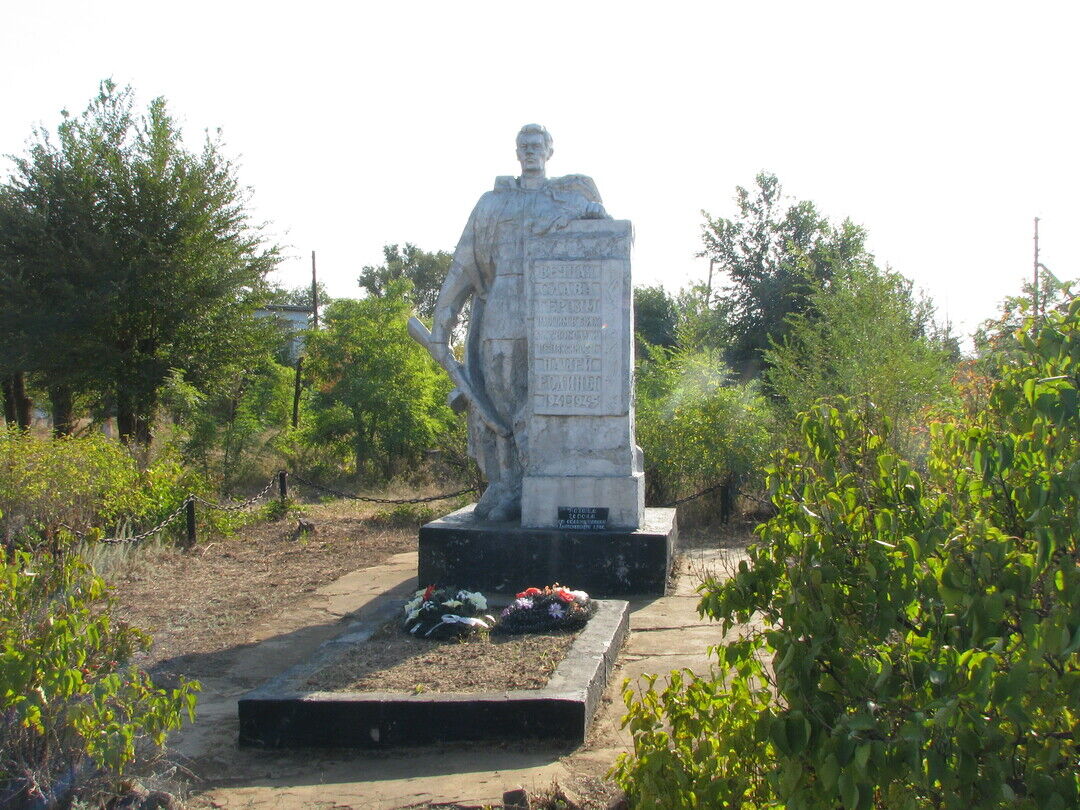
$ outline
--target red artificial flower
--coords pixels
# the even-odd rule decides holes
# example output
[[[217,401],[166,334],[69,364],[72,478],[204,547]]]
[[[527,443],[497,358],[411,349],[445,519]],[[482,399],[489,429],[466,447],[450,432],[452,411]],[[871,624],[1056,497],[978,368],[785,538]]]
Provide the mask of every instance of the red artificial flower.
[[[535,587],[530,587],[522,592],[516,594],[516,598],[525,598],[531,596],[539,595],[542,593],[541,590]]]
[[[423,595],[423,601],[429,601],[436,589],[436,586],[432,584],[427,587]]]
[[[554,590],[554,595],[562,601],[568,603],[573,603],[574,598],[568,589],[560,588]]]

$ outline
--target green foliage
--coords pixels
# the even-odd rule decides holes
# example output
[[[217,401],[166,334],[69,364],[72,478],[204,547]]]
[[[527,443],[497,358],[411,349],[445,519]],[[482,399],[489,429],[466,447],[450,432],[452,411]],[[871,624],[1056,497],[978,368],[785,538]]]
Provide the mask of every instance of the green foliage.
[[[949,353],[935,327],[931,303],[913,296],[911,282],[896,272],[881,271],[868,260],[838,269],[829,282],[809,295],[806,312],[789,316],[787,336],[764,353],[767,367],[763,377],[777,404],[782,424],[797,426],[797,415],[811,408],[816,400],[829,396],[867,396],[894,425],[894,443],[913,453],[910,429],[918,426],[926,408],[946,396],[951,368]]]
[[[407,280],[413,285],[408,295],[418,315],[423,318],[432,318],[442,284],[447,275],[453,256],[445,251],[427,252],[410,243],[405,243],[404,247],[394,244],[384,246],[384,264],[379,266],[364,266],[357,282],[370,296],[380,297],[388,294],[394,281]]]
[[[275,305],[296,306],[311,308],[313,303],[312,290],[310,285],[291,288],[274,287],[270,292],[268,302]],[[320,310],[331,303],[332,299],[325,284],[321,281],[316,281],[317,293]]]
[[[179,728],[185,713],[193,722],[198,682],[183,682],[174,690],[157,689],[146,673],[128,664],[133,653],[149,646],[148,636],[111,618],[112,599],[103,581],[74,556],[34,556],[19,552],[0,555],[0,795],[14,806],[39,800],[42,806],[67,806],[73,797],[93,802],[96,790],[106,790],[149,749],[160,751],[170,730]]]
[[[1016,335],[1026,321],[1034,318],[1035,291],[1031,282],[1024,281],[1020,295],[1006,297],[1002,303],[999,315],[982,323],[974,336],[976,367],[979,372],[995,377],[1000,376],[1002,367],[1023,360],[1023,351],[1018,342]],[[1062,281],[1042,267],[1038,292],[1038,312],[1040,317],[1053,311],[1065,311],[1074,296],[1073,289],[1080,280]]]
[[[91,393],[100,410],[116,413],[121,435],[147,444],[160,389],[174,369],[181,369],[189,383],[207,391],[219,372],[265,350],[267,325],[250,316],[265,296],[264,276],[278,263],[277,248],[265,249],[246,212],[247,191],[239,185],[233,165],[221,155],[221,141],[208,139],[198,154],[187,150],[162,98],[152,100],[144,116],[135,115],[132,91],[106,81],[81,117],[64,117],[55,140],[39,129],[27,156],[16,159],[14,176],[0,191],[0,331],[11,340],[12,350],[4,362],[13,370],[44,374],[48,387]]]
[[[81,437],[40,438],[13,428],[0,430],[0,528],[6,543],[29,547],[41,544],[61,545],[66,532],[73,530],[91,539],[131,528],[151,526],[168,516],[180,505],[190,490],[203,490],[201,479],[185,469],[173,455],[166,453],[142,469],[127,448],[100,435],[92,433]]]
[[[639,352],[644,350],[643,344],[673,348],[676,344],[678,317],[675,300],[669,295],[661,285],[635,287],[633,293],[634,323]]]
[[[382,296],[358,300],[338,299],[326,312],[324,328],[309,337],[307,369],[313,379],[315,392],[310,442],[331,443],[351,452],[354,472],[371,480],[386,480],[418,464],[421,456],[457,419],[444,402],[451,385],[424,350],[407,335],[406,323],[412,312],[407,282],[393,281]]]
[[[295,370],[279,363],[267,353],[245,368],[234,368],[230,376],[219,380],[209,394],[186,382],[179,371],[170,376],[163,390],[162,399],[174,421],[175,440],[179,441],[185,459],[196,466],[205,479],[213,482],[221,492],[231,492],[240,484],[257,480],[264,482],[270,468],[279,465],[276,446],[290,424]]]
[[[637,386],[637,438],[643,448],[650,501],[663,503],[727,481],[756,478],[771,451],[770,408],[753,383],[733,385],[727,370],[715,352],[668,351],[660,348],[650,348],[648,357],[639,364]]]
[[[733,670],[707,688],[683,684],[664,700],[628,695],[636,735],[634,756],[620,760],[617,777],[639,805],[690,806],[716,782],[752,767],[760,772],[708,806],[815,808],[1062,808],[1080,805],[1080,743],[1080,524],[1080,300],[1076,300],[1016,337],[1026,361],[1005,369],[985,411],[970,423],[936,423],[927,481],[888,449],[887,424],[869,404],[819,405],[803,419],[804,448],[783,453],[768,475],[777,515],[759,528],[761,539],[730,580],[703,582],[700,611],[719,621],[724,632],[757,616],[765,629],[718,648],[720,664]],[[755,690],[768,679],[773,696],[759,712],[746,711],[732,734],[749,736],[744,748],[688,761],[679,754],[717,732],[710,725],[741,689]],[[664,720],[684,731],[675,737],[646,733]],[[657,761],[667,768],[658,782],[647,774]]]
[[[809,201],[795,202],[785,208],[780,184],[775,176],[762,172],[755,177],[756,187],[753,191],[738,186],[736,190],[737,213],[734,219],[714,218],[703,212],[706,221],[702,227],[704,247],[702,254],[714,261],[718,271],[726,274],[730,284],[715,297],[717,309],[726,314],[730,332],[729,361],[742,377],[755,374],[761,365],[763,351],[786,335],[788,315],[805,311],[812,291],[827,282],[837,269],[865,261],[868,255],[865,247],[866,231],[847,220],[836,228]]]
[[[621,754],[613,771],[634,807],[663,809],[670,808],[754,808],[771,806],[766,778],[770,770],[771,744],[758,731],[758,723],[768,724],[773,716],[772,700],[761,664],[753,655],[731,656],[737,673],[728,687],[721,678],[699,678],[690,670],[670,672],[665,683],[657,684],[658,676],[646,674],[636,690],[624,684],[624,698],[628,711],[623,723],[634,735],[635,755]]]
[[[675,306],[677,319],[676,328],[676,343],[682,350],[702,352],[717,351],[727,352],[732,338],[729,308],[729,303],[723,300],[719,300],[707,285],[693,284],[681,290],[676,297]]]

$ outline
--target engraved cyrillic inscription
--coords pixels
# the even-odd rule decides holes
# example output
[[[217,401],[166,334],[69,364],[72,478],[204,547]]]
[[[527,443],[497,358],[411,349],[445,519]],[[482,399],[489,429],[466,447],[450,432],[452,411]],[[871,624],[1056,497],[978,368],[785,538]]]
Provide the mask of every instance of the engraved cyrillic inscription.
[[[601,415],[611,410],[607,403],[619,400],[619,391],[611,390],[622,372],[617,344],[607,345],[617,338],[607,321],[610,316],[605,298],[612,283],[603,261],[594,259],[575,260],[539,259],[533,261],[531,281],[533,327],[530,343],[532,366],[531,390],[534,413],[552,415]]]

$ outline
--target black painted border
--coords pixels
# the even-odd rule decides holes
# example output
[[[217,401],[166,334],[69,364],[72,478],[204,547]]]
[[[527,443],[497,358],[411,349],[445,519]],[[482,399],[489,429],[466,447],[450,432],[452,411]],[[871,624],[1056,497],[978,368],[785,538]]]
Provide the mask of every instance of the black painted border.
[[[351,632],[324,644],[310,660],[290,669],[238,700],[240,745],[270,748],[299,747],[341,747],[374,748],[471,740],[550,739],[573,745],[582,743],[602,697],[619,650],[629,630],[629,604],[620,600],[596,600],[597,612],[576,639],[544,689],[495,693],[451,693],[431,694],[300,692],[293,686],[344,653],[352,643],[364,643],[375,630],[402,608],[398,600],[375,612]]]

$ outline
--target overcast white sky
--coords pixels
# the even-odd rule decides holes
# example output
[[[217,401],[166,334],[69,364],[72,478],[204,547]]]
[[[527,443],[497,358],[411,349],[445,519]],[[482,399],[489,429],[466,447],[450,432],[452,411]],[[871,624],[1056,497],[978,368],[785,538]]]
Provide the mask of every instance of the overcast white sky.
[[[675,2],[502,2],[292,3],[189,0],[183,3],[55,0],[49,4],[8,1],[0,14],[0,154],[22,153],[35,123],[54,128],[63,107],[80,112],[105,76],[134,87],[141,105],[163,94],[195,149],[205,128],[219,128],[271,236],[291,247],[278,280],[293,287],[310,279],[310,250],[317,250],[320,276],[335,295],[356,295],[359,268],[380,262],[382,244],[411,241],[426,249],[452,249],[474,201],[502,174],[517,174],[513,138],[523,122],[542,122],[556,138],[549,174],[584,173],[593,176],[612,215],[633,220],[636,232],[635,283],[662,283],[673,292],[708,271],[698,252],[702,209],[729,217],[735,185],[750,185],[759,169],[775,172],[791,197],[813,200],[834,221],[849,217],[867,228],[877,259],[915,280],[964,333],[971,330],[1032,273],[1032,217],[1041,216],[1042,261],[1062,278],[1080,277],[1078,119],[1080,4],[1061,2]]]

